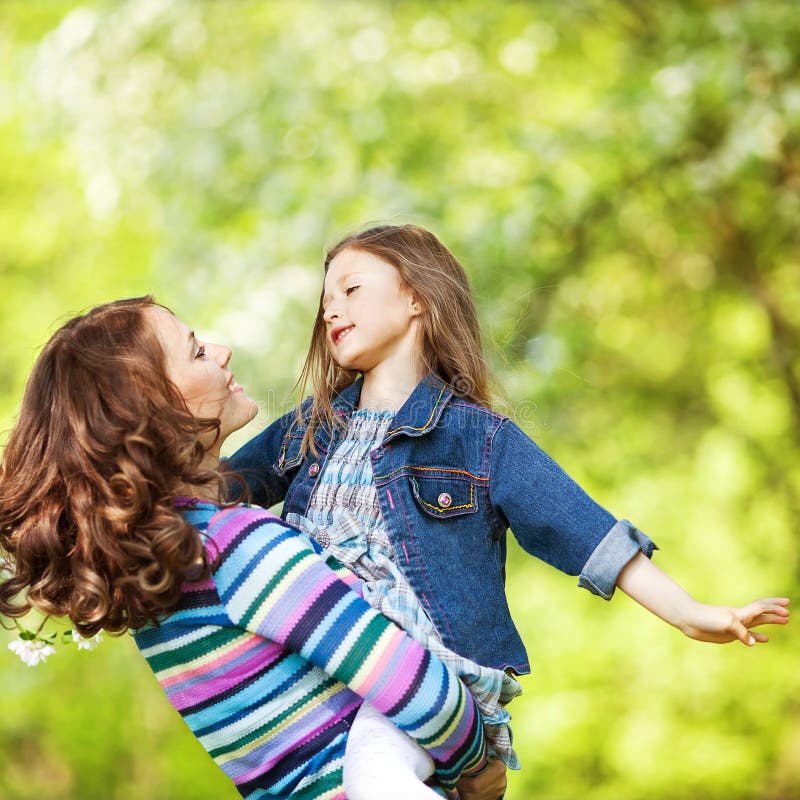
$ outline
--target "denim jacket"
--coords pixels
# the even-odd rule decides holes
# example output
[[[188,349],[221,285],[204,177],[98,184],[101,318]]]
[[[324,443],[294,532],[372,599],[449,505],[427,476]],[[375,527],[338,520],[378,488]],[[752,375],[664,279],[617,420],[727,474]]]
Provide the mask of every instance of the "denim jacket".
[[[510,615],[504,590],[507,531],[509,527],[525,551],[570,575],[579,576],[579,585],[610,600],[619,572],[639,550],[649,557],[656,545],[628,521],[618,520],[594,501],[510,419],[454,395],[451,388],[430,374],[419,384],[397,414],[383,441],[370,455],[379,505],[400,566],[447,647],[484,665],[524,674],[530,671],[526,650]],[[283,513],[305,514],[328,455],[342,433],[321,429],[314,437],[319,456],[300,454],[305,428],[290,411],[234,453],[227,465],[246,479],[254,503],[267,507],[284,500]],[[359,379],[334,399],[333,408],[345,422],[359,402],[361,383]]]

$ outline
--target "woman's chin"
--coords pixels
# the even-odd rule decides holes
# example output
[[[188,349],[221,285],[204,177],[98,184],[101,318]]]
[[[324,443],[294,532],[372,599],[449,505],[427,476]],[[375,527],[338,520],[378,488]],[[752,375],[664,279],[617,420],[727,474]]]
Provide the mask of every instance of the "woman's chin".
[[[258,404],[247,396],[242,399],[244,400],[241,415],[237,415],[236,426],[235,431],[243,427],[253,420],[257,416],[259,409]]]
[[[220,435],[220,440],[223,441],[231,434],[243,428],[257,416],[259,409],[257,403],[249,398],[243,398],[247,401],[241,404],[241,408],[237,409],[235,414],[231,414],[227,419],[223,420]]]
[[[258,405],[255,400],[250,400],[250,407],[248,411],[249,416],[248,417],[245,424],[246,424],[253,420],[257,415],[259,411]]]

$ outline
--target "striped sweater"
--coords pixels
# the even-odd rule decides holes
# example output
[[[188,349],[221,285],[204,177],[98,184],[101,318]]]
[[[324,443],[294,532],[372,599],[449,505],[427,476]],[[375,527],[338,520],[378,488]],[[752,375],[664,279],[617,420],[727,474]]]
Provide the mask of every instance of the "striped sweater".
[[[169,698],[201,743],[247,799],[280,798],[295,800],[345,800],[341,778],[347,732],[364,697],[429,751],[441,786],[451,795],[461,771],[482,765],[485,747],[480,716],[467,690],[444,664],[365,603],[338,575],[350,574],[343,568],[334,573],[295,530],[264,510],[242,505],[224,509],[205,501],[183,503],[182,513],[204,536],[212,568],[209,580],[185,584],[179,606],[161,625],[142,628],[134,638]]]

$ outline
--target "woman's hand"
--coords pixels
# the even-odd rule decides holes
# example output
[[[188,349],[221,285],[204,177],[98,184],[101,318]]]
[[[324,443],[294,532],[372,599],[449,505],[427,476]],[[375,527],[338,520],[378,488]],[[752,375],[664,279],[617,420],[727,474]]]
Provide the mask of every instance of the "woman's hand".
[[[488,762],[487,766],[479,773],[473,777],[462,776],[457,784],[460,800],[498,800],[504,795],[507,785],[506,766],[499,758]]]
[[[769,641],[769,637],[762,633],[751,631],[755,627],[767,624],[785,624],[789,621],[788,598],[764,598],[739,608],[695,603],[689,610],[686,620],[680,627],[684,634],[695,640],[716,643],[725,643],[737,640],[748,646]]]

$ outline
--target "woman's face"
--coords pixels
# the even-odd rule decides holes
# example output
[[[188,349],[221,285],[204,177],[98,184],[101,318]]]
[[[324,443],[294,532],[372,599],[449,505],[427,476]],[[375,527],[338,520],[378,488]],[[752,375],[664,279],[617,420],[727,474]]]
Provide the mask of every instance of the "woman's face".
[[[222,345],[200,342],[186,325],[165,309],[153,305],[145,312],[164,350],[168,376],[178,389],[191,413],[197,418],[218,418],[221,424],[219,436],[215,440],[213,431],[209,433],[206,445],[209,452],[218,456],[221,444],[230,433],[242,427],[257,414],[257,404],[246,395],[242,387],[235,382],[233,374],[228,368],[232,350]]]

